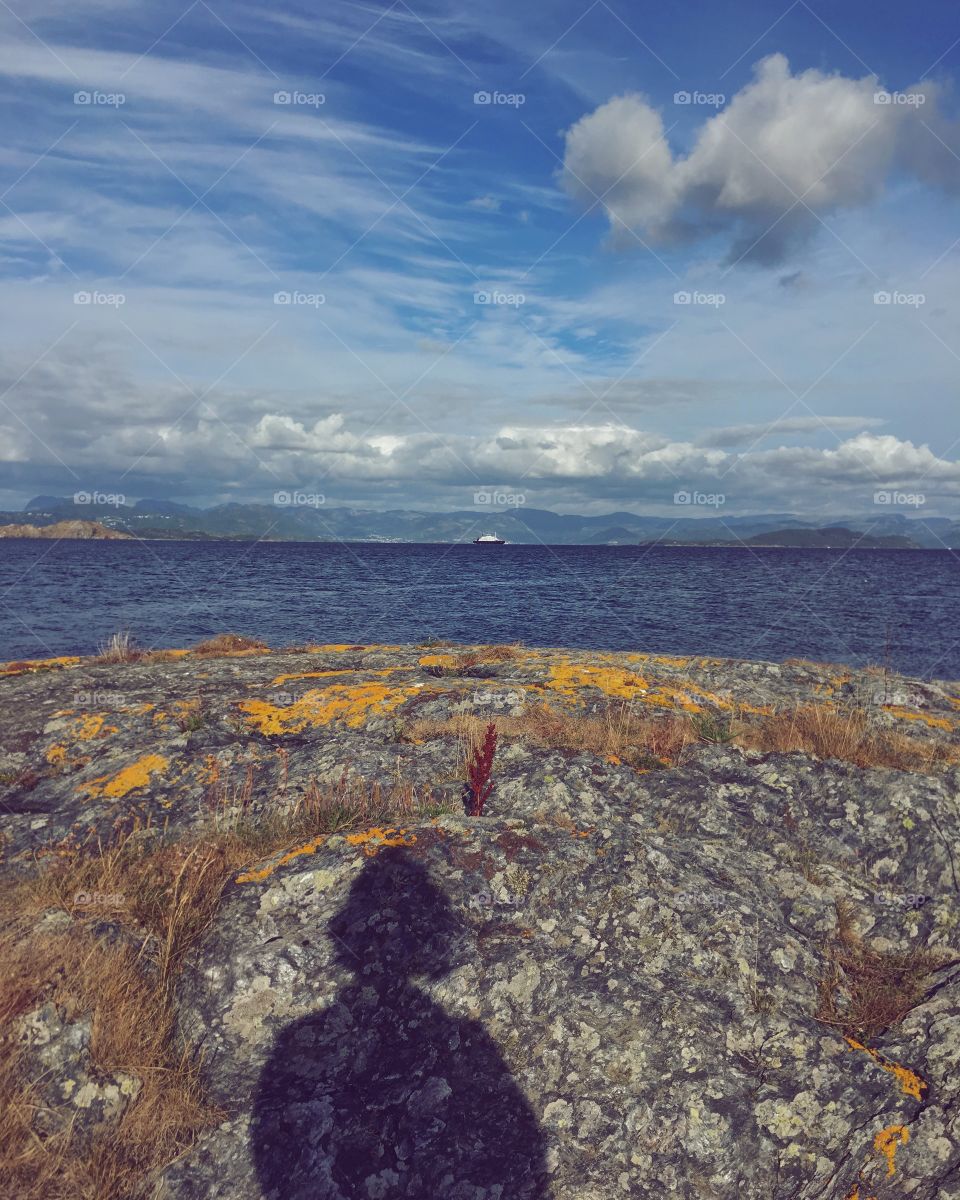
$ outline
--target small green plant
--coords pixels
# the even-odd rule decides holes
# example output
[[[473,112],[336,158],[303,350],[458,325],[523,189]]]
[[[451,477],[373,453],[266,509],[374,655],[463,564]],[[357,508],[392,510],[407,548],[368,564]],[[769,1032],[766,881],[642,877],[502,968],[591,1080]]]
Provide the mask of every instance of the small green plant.
[[[209,714],[203,697],[198,695],[194,700],[185,703],[177,719],[177,723],[182,732],[194,732],[204,727],[208,722]]]
[[[703,742],[710,744],[726,744],[732,741],[733,737],[732,725],[729,718],[708,713],[699,713],[692,717],[692,724],[697,737]]]

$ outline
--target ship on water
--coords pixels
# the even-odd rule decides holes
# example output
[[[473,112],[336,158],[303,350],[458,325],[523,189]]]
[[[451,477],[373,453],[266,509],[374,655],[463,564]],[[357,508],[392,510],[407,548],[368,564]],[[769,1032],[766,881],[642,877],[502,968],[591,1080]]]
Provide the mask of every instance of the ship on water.
[[[491,534],[484,534],[473,540],[473,544],[492,544],[501,545],[506,544],[504,539],[499,538],[496,533]]]

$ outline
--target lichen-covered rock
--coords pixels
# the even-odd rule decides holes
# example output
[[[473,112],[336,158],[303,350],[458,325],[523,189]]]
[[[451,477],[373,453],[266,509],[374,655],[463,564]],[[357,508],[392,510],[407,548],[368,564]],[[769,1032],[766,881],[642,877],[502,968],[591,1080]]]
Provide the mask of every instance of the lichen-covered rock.
[[[523,711],[542,703],[574,714],[625,704],[640,715],[678,713],[723,720],[734,714],[759,714],[806,703],[859,705],[879,725],[938,742],[960,766],[960,683],[908,680],[875,672],[801,662],[782,664],[640,654],[518,649],[505,659],[484,656],[484,648],[331,645],[276,652],[243,651],[210,658],[174,650],[141,662],[116,664],[72,657],[0,665],[0,797],[6,862],[29,861],[34,850],[59,842],[74,844],[106,837],[113,827],[137,821],[180,831],[198,827],[242,792],[253,816],[281,795],[297,795],[313,780],[337,780],[345,768],[369,780],[405,779],[457,799],[456,758],[449,743],[408,744],[402,730],[413,720],[467,713],[484,718]]]
[[[143,1084],[139,1079],[123,1071],[105,1072],[94,1067],[90,1058],[92,1023],[88,1014],[71,1019],[53,1003],[47,1003],[19,1018],[18,1031],[23,1065],[32,1083],[39,1102],[33,1117],[34,1129],[48,1135],[72,1125],[76,1133],[89,1140],[98,1125],[119,1120],[125,1110],[137,1097]]]
[[[523,711],[542,703],[585,716],[620,702],[649,713],[688,713],[711,720],[809,703],[856,702],[876,724],[960,749],[960,687],[826,667],[524,650],[499,661],[446,648],[341,647],[205,659],[187,656],[120,667],[73,661],[9,666],[0,709],[9,867],[20,870],[34,852],[137,818],[193,835],[233,803],[254,821],[319,780],[404,778],[444,799],[445,815],[412,817],[292,844],[237,873],[177,983],[180,1029],[201,1056],[204,1083],[225,1120],[154,1181],[164,1200],[534,1200],[688,1200],[927,1200],[960,1195],[960,849],[960,768],[923,776],[807,756],[692,744],[677,763],[634,769],[612,756],[503,739],[494,762],[495,788],[482,817],[463,816],[461,752],[453,736],[415,743],[403,733],[416,718]],[[919,951],[939,952],[917,1004],[871,1037],[830,1018],[831,951],[841,919],[883,963]]]
[[[900,1028],[868,1048],[815,1019],[825,943],[835,925],[838,898],[854,904],[862,933],[890,945],[942,945],[955,929],[958,897],[953,858],[959,828],[954,795],[938,781],[905,777],[892,789],[886,774],[780,757],[752,763],[737,752],[710,748],[684,771],[644,776],[582,758],[511,764],[497,790],[497,814],[479,819],[447,817],[409,827],[402,846],[353,845],[335,836],[309,854],[246,875],[233,887],[181,989],[183,1031],[202,1046],[209,1086],[234,1115],[227,1126],[166,1174],[168,1195],[190,1197],[512,1196],[766,1197],[936,1197],[960,1163],[957,1107],[960,1005],[953,967],[935,976],[935,992]],[[919,910],[891,899],[905,893],[931,897]],[[919,817],[907,832],[900,815],[905,806]]]

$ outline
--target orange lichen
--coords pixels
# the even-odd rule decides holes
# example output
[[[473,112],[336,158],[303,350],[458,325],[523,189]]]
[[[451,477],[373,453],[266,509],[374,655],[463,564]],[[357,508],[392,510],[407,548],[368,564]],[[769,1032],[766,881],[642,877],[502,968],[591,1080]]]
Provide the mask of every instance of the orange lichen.
[[[315,838],[289,851],[276,860],[260,868],[245,872],[237,876],[236,883],[259,882],[269,877],[280,867],[296,858],[313,853],[326,841],[326,835]]]
[[[852,1048],[865,1052],[885,1071],[893,1075],[898,1081],[904,1093],[919,1101],[923,1099],[923,1094],[928,1085],[920,1076],[911,1070],[883,1057],[879,1052],[848,1036],[845,1039]]]
[[[409,846],[417,841],[416,834],[400,828],[373,827],[367,830],[347,836],[346,840],[349,844],[362,847],[364,854],[371,857],[377,854],[382,848],[398,846]]]
[[[118,799],[123,797],[133,790],[147,786],[154,774],[165,772],[170,763],[161,755],[151,754],[143,757],[123,769],[114,777],[102,776],[79,786],[76,790],[86,792],[90,798]]]
[[[448,669],[454,669],[457,665],[457,659],[453,654],[431,654],[423,655],[419,660],[419,665],[423,667],[436,667]]]
[[[643,702],[654,706],[673,709],[678,707],[689,713],[695,714],[703,712],[703,704],[697,700],[722,710],[733,710],[733,704],[728,700],[722,698],[686,680],[682,687],[659,683],[653,684],[650,692],[643,697]]]
[[[74,736],[83,741],[92,740],[97,737],[117,732],[117,728],[113,726],[104,726],[105,717],[97,714],[92,714],[79,719]]]
[[[387,644],[359,644],[355,643],[333,644],[320,644],[310,643],[305,648],[306,652],[313,654],[327,652],[334,653],[352,651],[398,652],[409,650],[410,646]]]
[[[629,700],[645,696],[650,686],[646,679],[635,672],[616,667],[592,666],[563,661],[550,667],[550,676],[546,686],[562,695],[576,698],[579,690],[586,687],[596,688],[609,696]]]
[[[266,701],[250,699],[239,703],[239,710],[247,714],[247,723],[269,736],[303,732],[307,728],[324,726],[337,719],[350,727],[359,727],[373,713],[383,714],[392,711],[420,689],[414,687],[396,688],[372,682],[355,685],[335,685],[324,690],[310,690],[289,705],[275,705]]]
[[[66,750],[64,746],[58,744],[54,744],[47,750],[45,755],[46,761],[52,765],[60,766],[66,761]]]
[[[81,661],[80,656],[62,656],[48,659],[35,660],[11,661],[0,666],[0,675],[13,675],[31,671],[67,668],[77,666]]]
[[[906,1145],[909,1141],[910,1136],[909,1129],[903,1125],[891,1125],[878,1132],[874,1139],[874,1147],[877,1152],[885,1157],[887,1162],[887,1177],[891,1177],[896,1173],[895,1160],[897,1151],[900,1145]]]
[[[918,712],[896,705],[884,705],[882,710],[899,719],[922,722],[930,727],[948,731],[953,730],[954,724],[948,717],[937,717],[929,714]]]

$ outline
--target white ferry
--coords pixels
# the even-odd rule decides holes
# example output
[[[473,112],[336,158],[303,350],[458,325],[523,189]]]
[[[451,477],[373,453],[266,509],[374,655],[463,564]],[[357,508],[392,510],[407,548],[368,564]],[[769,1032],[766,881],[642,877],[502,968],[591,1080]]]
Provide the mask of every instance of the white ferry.
[[[473,544],[494,544],[501,545],[506,544],[504,539],[499,538],[496,533],[491,534],[484,534],[473,540]]]

